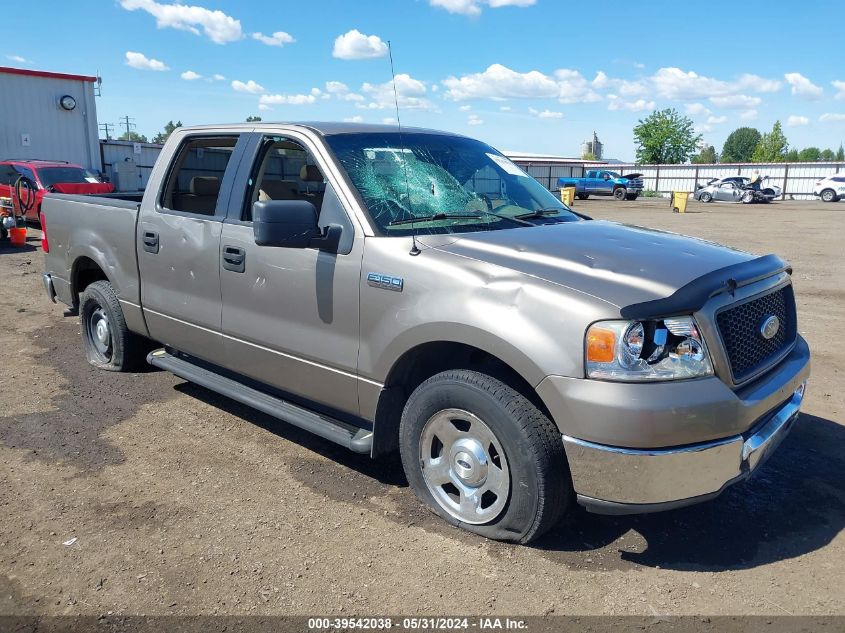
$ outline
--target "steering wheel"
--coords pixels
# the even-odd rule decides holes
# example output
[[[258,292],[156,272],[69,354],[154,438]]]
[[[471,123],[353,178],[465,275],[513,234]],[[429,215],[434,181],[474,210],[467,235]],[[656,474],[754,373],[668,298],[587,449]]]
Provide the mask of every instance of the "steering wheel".
[[[36,190],[31,180],[24,176],[19,176],[14,185],[14,189],[21,215],[25,216],[28,211],[35,205],[36,199]],[[23,190],[27,190],[26,199],[23,195]]]

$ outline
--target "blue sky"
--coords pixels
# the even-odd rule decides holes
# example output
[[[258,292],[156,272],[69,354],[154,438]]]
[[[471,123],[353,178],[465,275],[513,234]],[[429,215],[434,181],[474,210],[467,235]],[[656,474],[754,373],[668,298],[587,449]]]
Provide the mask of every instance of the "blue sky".
[[[747,2],[573,2],[557,0],[199,0],[180,5],[164,0],[92,0],[61,2],[32,0],[25,13],[39,18],[18,20],[0,38],[0,64],[103,76],[97,114],[100,122],[116,123],[124,114],[134,118],[139,132],[152,137],[170,118],[189,124],[239,121],[252,114],[267,120],[394,120],[386,41],[392,40],[403,124],[434,127],[469,134],[506,150],[578,155],[581,142],[596,129],[609,157],[633,159],[632,127],[654,108],[674,107],[693,118],[706,140],[720,148],[729,131],[743,124],[766,131],[779,118],[792,146],[837,147],[845,138],[845,2],[838,0]]]

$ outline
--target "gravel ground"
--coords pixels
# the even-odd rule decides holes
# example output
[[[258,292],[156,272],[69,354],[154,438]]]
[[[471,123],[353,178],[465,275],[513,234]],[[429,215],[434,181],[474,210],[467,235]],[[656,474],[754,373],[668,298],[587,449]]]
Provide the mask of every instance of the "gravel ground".
[[[535,546],[521,547],[487,541],[450,528],[418,504],[395,462],[371,462],[162,372],[118,374],[92,370],[81,352],[78,321],[47,301],[40,280],[42,261],[34,229],[27,250],[0,247],[0,417],[0,614],[413,614],[845,614],[842,570],[845,566],[845,451],[842,332],[845,328],[845,267],[841,253],[845,205],[782,201],[765,207],[691,203],[688,214],[671,214],[666,200],[613,201],[576,201],[576,209],[593,216],[694,235],[758,253],[776,252],[793,262],[801,331],[814,351],[813,374],[802,418],[776,454],[755,477],[704,505],[650,516],[601,518],[579,510]]]

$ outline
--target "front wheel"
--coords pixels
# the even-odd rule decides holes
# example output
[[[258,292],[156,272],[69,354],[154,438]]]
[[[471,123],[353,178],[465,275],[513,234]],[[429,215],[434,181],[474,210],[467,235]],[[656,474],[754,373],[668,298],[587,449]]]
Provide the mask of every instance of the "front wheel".
[[[626,196],[626,200],[633,201],[637,199],[638,198],[638,194],[629,194]]]
[[[109,281],[96,281],[87,286],[80,296],[79,314],[84,346],[89,363],[98,368],[113,371],[132,371],[143,366],[145,356],[144,339],[131,332],[128,328],[119,301]]]
[[[577,194],[576,198],[577,197],[580,200],[586,200],[589,198],[589,194]]]
[[[403,412],[400,427],[400,447],[403,466],[410,485],[419,498],[450,524],[492,539],[528,543],[554,526],[570,504],[573,494],[560,431],[527,398],[497,379],[475,371],[451,370],[436,375],[422,383],[411,395]]]
[[[713,198],[711,194],[708,192],[703,192],[700,196],[700,201],[704,203],[708,203],[712,202]]]
[[[746,191],[746,192],[742,194],[741,201],[744,204],[748,204],[754,202],[755,197],[753,191]]]
[[[613,191],[613,195],[616,199],[620,201],[625,199],[627,195],[627,190],[623,187],[619,187]]]
[[[821,192],[821,200],[825,202],[837,202],[838,198],[835,192],[831,189],[827,189]]]

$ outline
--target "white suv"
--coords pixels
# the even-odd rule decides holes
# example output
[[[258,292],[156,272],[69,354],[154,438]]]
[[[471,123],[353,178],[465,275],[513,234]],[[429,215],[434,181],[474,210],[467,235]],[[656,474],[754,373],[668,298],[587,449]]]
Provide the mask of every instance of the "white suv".
[[[829,176],[815,183],[814,195],[820,197],[823,202],[836,202],[841,198],[845,198],[845,175],[836,175],[834,176]]]

